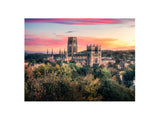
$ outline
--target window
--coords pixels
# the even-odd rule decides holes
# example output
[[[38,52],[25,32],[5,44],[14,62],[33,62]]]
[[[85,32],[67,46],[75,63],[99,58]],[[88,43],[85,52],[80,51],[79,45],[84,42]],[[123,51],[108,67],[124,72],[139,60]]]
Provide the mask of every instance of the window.
[[[74,46],[73,48],[73,52],[76,52],[76,47]]]
[[[95,63],[98,63],[98,58],[96,58],[95,61]]]
[[[69,50],[69,53],[72,51],[70,46],[68,52]]]

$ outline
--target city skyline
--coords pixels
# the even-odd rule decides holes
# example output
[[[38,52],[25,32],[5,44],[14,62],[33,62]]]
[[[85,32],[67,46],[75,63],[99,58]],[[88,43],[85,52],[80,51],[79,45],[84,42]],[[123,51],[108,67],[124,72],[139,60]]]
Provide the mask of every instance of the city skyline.
[[[53,49],[55,53],[58,53],[60,49],[64,50],[65,48],[67,51],[67,43],[68,37],[73,36],[77,37],[78,47],[78,52],[82,51],[87,49],[86,48],[87,44],[96,44],[101,45],[102,49],[109,50],[122,50],[135,49],[135,19],[116,19],[96,18],[57,18],[53,19],[25,19],[25,51],[31,53],[46,53],[46,52],[48,48],[49,52]]]

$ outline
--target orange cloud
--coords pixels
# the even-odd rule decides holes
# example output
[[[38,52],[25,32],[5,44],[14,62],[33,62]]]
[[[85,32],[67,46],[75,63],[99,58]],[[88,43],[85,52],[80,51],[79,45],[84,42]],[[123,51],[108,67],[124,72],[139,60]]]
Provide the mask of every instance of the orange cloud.
[[[111,50],[135,50],[135,46],[128,46],[124,47],[120,47],[114,48]]]
[[[102,50],[103,49],[116,50],[116,49],[118,50],[122,49],[120,50],[133,49],[134,49],[135,45],[130,43],[134,43],[134,41],[128,41],[128,42],[113,38],[99,38],[87,37],[83,37],[81,36],[77,38],[78,40],[78,49],[79,51],[82,50],[86,49],[87,44],[90,45],[90,44],[94,44],[97,45],[95,44],[101,45]]]
[[[101,45],[102,49],[105,49],[106,47],[106,49],[110,47],[108,46],[111,46],[114,41],[118,41],[118,39],[112,38],[100,38],[86,37],[81,36],[77,38],[78,44],[78,49],[82,49],[80,50],[85,49],[86,49],[86,46],[91,44],[100,45]]]

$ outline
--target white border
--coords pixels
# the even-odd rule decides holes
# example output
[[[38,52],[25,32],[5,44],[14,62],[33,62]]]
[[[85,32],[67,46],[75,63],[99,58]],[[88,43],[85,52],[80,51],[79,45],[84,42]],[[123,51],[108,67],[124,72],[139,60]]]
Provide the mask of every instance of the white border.
[[[159,113],[156,108],[160,106],[159,101],[159,75],[159,57],[159,51],[158,53],[159,45],[158,43],[159,39],[159,12],[158,14],[159,8],[158,0],[150,1],[143,0],[139,1],[123,0],[114,0],[110,1],[102,0],[97,1],[93,0],[83,0],[79,1],[73,0],[53,0],[55,1],[47,0],[44,1],[40,0],[18,0],[12,1],[10,0],[1,2],[1,31],[1,45],[0,49],[1,53],[1,85],[0,90],[1,94],[1,114],[0,118],[3,120],[17,119],[30,120],[35,119],[39,120],[50,119],[68,119],[72,120],[79,119],[113,119],[117,120],[121,119],[123,120],[134,119],[156,119],[160,118],[158,114]],[[136,102],[24,102],[24,54],[24,18],[76,18],[74,17],[95,18],[136,18],[136,90]]]

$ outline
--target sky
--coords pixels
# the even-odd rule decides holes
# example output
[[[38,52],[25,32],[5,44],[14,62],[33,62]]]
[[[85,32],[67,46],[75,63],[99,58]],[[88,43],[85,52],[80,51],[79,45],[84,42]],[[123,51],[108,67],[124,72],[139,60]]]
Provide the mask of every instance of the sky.
[[[93,44],[97,45],[101,45],[102,50],[126,50],[135,49],[135,19],[130,18],[128,19],[121,19],[93,18],[68,18],[42,19],[37,19],[26,18],[25,21],[25,31],[24,29],[25,37],[25,51],[29,53],[46,53],[48,48],[49,53],[50,52],[51,52],[53,48],[54,53],[58,53],[60,49],[63,50],[67,50],[67,45],[68,37],[77,37],[78,51],[79,52],[85,50],[87,45]]]

